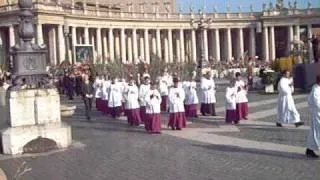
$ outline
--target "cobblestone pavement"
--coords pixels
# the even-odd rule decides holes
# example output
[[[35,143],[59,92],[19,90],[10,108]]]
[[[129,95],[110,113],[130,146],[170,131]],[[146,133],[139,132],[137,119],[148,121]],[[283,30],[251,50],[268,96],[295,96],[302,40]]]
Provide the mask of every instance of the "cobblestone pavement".
[[[66,104],[78,104],[77,112],[73,117],[64,121],[72,126],[74,143],[72,147],[66,150],[45,154],[14,157],[0,155],[0,167],[7,173],[8,179],[12,179],[20,165],[25,162],[32,170],[24,174],[21,179],[26,180],[138,180],[222,180],[272,179],[277,180],[285,179],[318,180],[320,176],[320,161],[308,159],[304,155],[305,142],[309,127],[309,109],[304,105],[307,95],[300,94],[296,96],[296,103],[300,105],[298,109],[307,125],[299,128],[288,126],[281,128],[275,127],[276,117],[274,113],[276,95],[262,95],[258,93],[249,93],[250,113],[254,117],[247,121],[243,121],[239,126],[225,125],[223,121],[224,109],[224,93],[217,92],[217,107],[219,117],[202,117],[198,119],[189,119],[193,123],[182,131],[170,131],[165,126],[167,115],[163,115],[164,126],[162,135],[148,135],[142,127],[128,127],[125,120],[114,120],[97,112],[94,115],[94,123],[87,123],[83,116],[83,106],[80,99],[70,102],[63,100]]]

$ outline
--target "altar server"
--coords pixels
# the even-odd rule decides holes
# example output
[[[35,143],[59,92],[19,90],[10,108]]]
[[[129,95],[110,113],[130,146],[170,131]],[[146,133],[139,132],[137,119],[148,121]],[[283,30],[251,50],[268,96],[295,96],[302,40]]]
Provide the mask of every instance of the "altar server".
[[[290,72],[287,70],[283,72],[283,75],[278,84],[278,91],[279,93],[277,101],[277,118],[278,120],[276,124],[278,127],[282,127],[282,124],[293,124],[293,123],[298,127],[304,124],[300,119],[300,115],[297,110],[295,106],[294,100],[292,95],[293,91],[293,86],[292,81],[290,77]]]
[[[203,78],[201,80],[201,114],[204,116],[209,115],[216,116],[215,107],[216,100],[215,93],[216,93],[215,88],[215,83],[213,79],[211,77],[211,72],[209,71],[207,71]]]
[[[109,94],[108,94],[110,86],[110,82],[107,75],[104,75],[104,78],[102,84],[102,98],[101,107],[102,105],[101,109],[102,111],[106,116],[109,112],[108,103]]]
[[[126,117],[127,115],[128,124],[132,126],[137,126],[139,125],[141,121],[140,112],[140,108],[138,100],[139,96],[139,91],[137,86],[136,86],[133,78],[132,77],[129,81],[128,85],[126,86],[124,91],[125,103]]]
[[[163,74],[164,75],[160,77],[159,84],[159,88],[162,99],[161,106],[161,111],[167,111],[168,94],[169,92],[169,86],[171,86],[172,77],[170,76],[166,70],[165,70]]]
[[[247,120],[248,118],[248,106],[247,89],[247,84],[242,80],[240,72],[236,72],[235,75],[236,79],[235,84],[236,90],[237,88],[236,101],[236,115],[237,121],[239,121],[243,119]]]
[[[198,117],[197,110],[197,108],[199,101],[197,93],[197,84],[194,78],[192,77],[190,77],[189,81],[185,81],[183,84],[185,93],[186,94],[185,101],[185,111],[186,117]]]
[[[102,94],[103,96],[102,89],[102,85],[103,81],[102,76],[97,76],[94,82],[93,86],[95,91],[95,95],[94,95],[95,97],[96,109],[100,111],[102,111],[102,102],[101,104],[102,100]]]
[[[113,118],[119,118],[121,114],[122,104],[122,99],[123,97],[122,92],[122,88],[120,84],[116,82],[116,79],[114,78],[112,78],[111,83],[108,94],[109,94],[108,105],[110,113]]]
[[[178,78],[174,78],[173,80],[174,84],[172,88],[170,89],[169,94],[169,112],[170,114],[168,126],[172,128],[172,130],[180,130],[185,127],[186,127],[186,121],[184,105],[185,94],[183,89],[179,87],[179,80]]]
[[[306,155],[309,157],[315,158],[319,158],[319,156],[313,152],[319,150],[320,146],[320,76],[317,76],[316,80],[316,84],[314,85],[310,94],[308,98],[308,103],[311,110],[311,125],[307,141],[307,146]]]
[[[235,86],[235,80],[231,80],[230,83],[229,87],[226,88],[225,101],[226,99],[226,115],[225,120],[227,124],[231,124],[233,122],[234,124],[238,124],[239,122],[239,121],[236,116],[236,100],[237,88]]]
[[[139,96],[140,110],[140,114],[142,122],[144,122],[146,118],[146,100],[145,102],[146,96],[147,94],[150,89],[150,81],[149,77],[145,76],[143,80],[143,84],[140,85],[139,92]]]
[[[147,132],[152,133],[161,133],[161,111],[160,106],[162,99],[161,101],[161,96],[159,92],[156,87],[155,83],[152,83],[151,88],[148,92],[145,99],[146,103],[146,115],[145,128]]]

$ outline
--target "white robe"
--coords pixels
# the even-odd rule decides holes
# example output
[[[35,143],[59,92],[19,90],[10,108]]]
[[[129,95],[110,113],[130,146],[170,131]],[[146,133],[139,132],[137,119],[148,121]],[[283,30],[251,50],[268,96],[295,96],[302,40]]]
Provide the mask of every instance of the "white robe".
[[[161,113],[161,96],[158,90],[149,90],[147,94],[145,99],[146,103],[146,113],[149,114],[156,114]],[[150,97],[153,95],[153,98]]]
[[[140,106],[146,106],[146,100],[145,102],[146,96],[147,94],[150,89],[150,84],[146,85],[147,84],[141,84],[139,90],[139,96]]]
[[[216,99],[215,94],[216,93],[215,88],[215,83],[213,79],[202,78],[201,81],[201,103],[207,104],[216,103]]]
[[[245,83],[243,80],[239,80],[235,82],[235,86],[237,90],[236,98],[236,102],[239,103],[244,103],[248,102],[247,93],[247,91],[245,87],[246,84]],[[238,91],[238,89],[239,88],[242,90]]]
[[[199,102],[198,96],[197,93],[197,85],[195,81],[189,82],[191,81],[185,81],[183,85],[185,93],[185,104],[187,105],[198,104]]]
[[[236,100],[237,88],[233,87],[227,87],[226,90],[225,98],[226,100],[226,109],[229,110],[236,110]]]
[[[107,80],[104,80],[102,84],[102,100],[108,100],[109,96],[108,91],[109,93],[110,84],[111,82]]]
[[[139,94],[137,93],[139,93],[138,88],[136,85],[127,85],[125,91],[124,89],[124,93],[126,109],[138,109],[140,107],[138,99],[139,98]]]
[[[314,85],[310,94],[308,98],[308,103],[311,110],[311,125],[307,141],[307,148],[313,150],[318,150],[320,146],[320,85]]]
[[[178,87],[179,88],[174,88],[174,87],[170,89],[169,94],[169,111],[170,113],[185,112],[184,105],[185,94],[183,89]]]
[[[277,115],[278,121],[279,123],[290,124],[300,122],[300,116],[295,106],[294,100],[292,94],[292,88],[289,84],[291,83],[289,79],[287,78],[281,78],[278,85],[278,91],[279,93],[277,101]]]
[[[159,84],[159,88],[161,96],[167,96],[169,92],[169,86],[168,77],[164,76],[163,75],[160,79]]]
[[[111,84],[109,90],[109,94],[108,92],[109,96],[108,107],[118,107],[122,106],[122,100],[123,96],[122,93],[122,89],[119,83],[114,83],[116,84]]]
[[[94,96],[96,97],[94,98],[102,98],[103,94],[102,89],[102,85],[103,81],[104,80],[100,79],[97,78],[94,83],[93,85],[95,92]]]

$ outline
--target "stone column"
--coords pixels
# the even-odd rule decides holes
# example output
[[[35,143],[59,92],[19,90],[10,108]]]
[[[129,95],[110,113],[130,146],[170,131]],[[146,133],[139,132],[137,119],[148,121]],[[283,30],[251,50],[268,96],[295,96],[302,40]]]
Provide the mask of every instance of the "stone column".
[[[86,45],[90,44],[89,41],[89,28],[88,27],[84,27],[84,44],[86,44]]]
[[[243,30],[244,29],[240,28],[238,30],[238,59],[240,59],[245,60],[243,59],[244,57],[243,58],[244,51],[244,45],[243,34]]]
[[[160,59],[161,61],[162,59],[161,44],[161,42],[160,29],[157,29],[156,32],[156,37],[157,51],[157,55]]]
[[[150,55],[149,40],[149,34],[148,29],[145,29],[144,32],[144,43],[145,47],[144,45],[145,49],[145,60],[149,65],[150,61]]]
[[[308,41],[308,53],[309,63],[313,63],[315,58],[313,56],[313,51],[311,39],[312,39],[312,24],[308,24],[307,27],[307,36],[309,40]]]
[[[15,34],[14,27],[15,26],[11,25],[9,27],[9,43],[10,47],[12,47],[16,44],[15,41]]]
[[[288,33],[287,48],[287,56],[289,56],[293,47],[292,43],[294,34],[293,31],[293,26],[288,26]]]
[[[132,29],[132,36],[133,52],[133,59],[134,63],[137,63],[138,59],[138,53],[137,38],[137,31],[134,27],[134,29]]]
[[[43,37],[42,24],[38,23],[37,26],[37,43],[40,45],[44,44]]]
[[[165,35],[164,42],[164,57],[165,63],[168,63],[169,61],[169,45],[168,36],[168,32],[166,37]]]
[[[58,36],[59,52],[59,57],[58,55],[59,63],[60,63],[65,60],[66,56],[66,49],[64,36],[63,31],[63,25],[58,25]]]
[[[102,57],[103,59],[102,54],[102,43],[101,32],[101,28],[97,28],[96,31],[96,35],[97,49],[97,58],[99,57],[102,63]]]
[[[221,59],[220,50],[220,38],[219,29],[214,29],[214,35],[213,33],[214,41],[214,49],[213,51],[215,55],[215,57],[214,57],[218,63]]]
[[[231,30],[232,29],[228,28],[226,34],[227,32],[227,61],[231,61],[232,59],[232,45],[231,34]]]
[[[269,59],[269,47],[268,32],[268,27],[263,27],[263,49],[264,59],[265,61],[269,61],[270,57]]]
[[[77,38],[76,31],[76,27],[72,26],[71,30],[72,36],[72,47],[71,45],[72,49],[72,51],[71,49],[72,54],[70,58],[71,59],[73,59],[73,63],[76,63],[75,48],[76,43],[77,45]],[[71,58],[72,57],[74,58]]]
[[[133,60],[132,59],[133,55],[132,57],[132,37],[131,33],[128,33],[127,36],[127,42],[128,56],[128,63],[131,64],[132,64]]]
[[[109,59],[110,61],[114,61],[115,60],[114,49],[114,40],[113,29],[111,28],[109,28],[108,33],[109,50]]]
[[[180,41],[180,48],[181,58],[181,62],[185,62],[185,47],[184,34],[184,30],[182,29],[181,28],[179,32],[180,34],[180,39],[179,37]]]
[[[103,51],[103,63],[105,64],[107,62],[108,54],[108,48],[107,37],[107,33],[104,29],[102,32]]]
[[[57,48],[56,33],[56,29],[55,27],[51,27],[51,29],[49,31],[49,47],[50,51],[49,49],[50,63],[53,65],[57,65]]]
[[[194,29],[192,29],[191,32],[191,36],[192,50],[192,61],[195,63],[197,63],[197,56],[196,41],[196,33]]]
[[[120,40],[118,31],[115,31],[115,57],[117,60],[121,60],[120,53]]]
[[[125,34],[125,30],[123,27],[120,31],[121,35],[120,33],[121,45],[121,57],[122,63],[126,63],[127,60],[126,55],[126,49]]]
[[[156,40],[155,33],[153,30],[152,35],[152,54],[155,55],[157,54],[157,45]]]
[[[173,44],[172,37],[172,29],[168,29],[168,42],[169,56],[169,62],[172,63],[173,63],[173,47],[172,42]]]
[[[181,51],[180,45],[180,41],[179,37],[178,32],[175,32],[176,46],[176,62],[181,62],[181,54],[180,49]]]
[[[209,60],[208,49],[208,42],[207,29],[204,29],[203,32],[203,42],[200,43],[203,43],[204,52],[204,56],[205,60],[209,61],[207,60]]]
[[[144,42],[144,38],[142,33],[140,31],[139,35],[140,47],[140,57],[145,61],[146,61],[145,57],[145,53],[144,48],[145,50]]]
[[[270,29],[270,37],[269,35],[270,39],[269,41],[270,45],[270,60],[275,60],[276,56],[275,51],[275,39],[274,30],[274,26],[271,26]]]
[[[250,56],[254,58],[255,58],[256,54],[256,45],[255,32],[255,28],[251,27],[253,28],[250,28],[250,46],[249,44],[250,48]]]
[[[295,28],[295,35],[298,41],[300,40],[300,25],[296,25]]]

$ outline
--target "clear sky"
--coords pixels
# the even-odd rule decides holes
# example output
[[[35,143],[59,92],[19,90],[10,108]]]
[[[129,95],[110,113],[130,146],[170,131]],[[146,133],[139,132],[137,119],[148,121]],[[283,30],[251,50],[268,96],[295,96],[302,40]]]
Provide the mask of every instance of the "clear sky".
[[[243,12],[248,11],[250,11],[250,4],[254,5],[253,6],[254,11],[261,11],[262,9],[262,4],[265,3],[269,6],[269,2],[273,2],[273,5],[275,5],[276,0],[223,0],[176,0],[177,4],[177,10],[182,9],[184,13],[185,12],[189,12],[190,6],[191,4],[194,8],[195,12],[196,12],[205,5],[206,9],[205,11],[208,12],[213,12],[214,6],[216,6],[218,12],[226,12],[227,3],[228,4],[229,4],[232,11],[234,12],[238,12],[238,8],[240,4],[242,6],[242,10]],[[308,0],[297,0],[298,7],[301,8],[306,8],[308,3]],[[311,3],[313,8],[315,7],[319,7],[320,9],[320,0],[309,0]],[[287,8],[288,6],[288,1],[290,0],[284,0],[284,3]],[[293,0],[290,1],[293,2]]]

